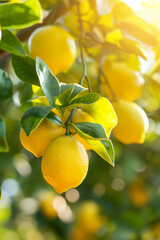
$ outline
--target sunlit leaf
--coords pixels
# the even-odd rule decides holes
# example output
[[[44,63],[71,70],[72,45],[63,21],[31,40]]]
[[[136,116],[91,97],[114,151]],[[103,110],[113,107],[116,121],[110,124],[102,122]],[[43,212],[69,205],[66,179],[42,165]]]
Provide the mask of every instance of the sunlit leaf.
[[[48,106],[49,106],[49,103],[46,97],[47,96],[41,96],[31,99],[30,100],[31,102],[36,103],[42,104]]]
[[[38,23],[42,21],[42,11],[41,6],[38,0],[27,0],[22,3],[8,3],[0,4],[0,20],[2,28],[3,29],[13,29],[17,28],[19,29],[28,27],[36,23]]]
[[[92,104],[88,105],[82,106],[82,109],[90,115],[95,121],[97,123],[101,124],[104,128],[108,136],[109,136],[112,129],[116,126],[117,122],[117,118],[116,114],[112,105],[107,98],[103,97],[101,97],[98,101]]]
[[[38,57],[37,56],[36,63],[36,70],[39,77],[41,87],[51,106],[53,107],[55,106],[55,102],[60,93],[60,87],[58,79],[53,75],[48,67],[45,62]]]
[[[69,123],[74,129],[79,136],[85,139],[85,140],[94,151],[111,165],[114,166],[114,160],[115,158],[114,151],[112,143],[108,138],[103,127],[99,124],[84,122],[80,122],[82,123],[72,124],[74,123]],[[100,139],[104,139],[102,140],[100,140]],[[98,141],[98,137],[99,139]]]
[[[153,28],[155,27],[146,22],[142,19],[141,18],[134,15],[132,15],[128,17],[123,21],[117,23],[117,26],[121,29],[124,34],[127,34],[128,37],[130,35],[133,39],[133,37],[138,40],[150,46],[154,46],[158,44],[158,36],[160,36],[160,34],[157,29]]]
[[[129,39],[124,39],[124,38],[120,40],[120,44],[124,49],[127,53],[136,54],[134,55],[140,56],[145,60],[147,60],[147,58],[144,51],[145,51],[142,47],[141,45],[134,41]]]

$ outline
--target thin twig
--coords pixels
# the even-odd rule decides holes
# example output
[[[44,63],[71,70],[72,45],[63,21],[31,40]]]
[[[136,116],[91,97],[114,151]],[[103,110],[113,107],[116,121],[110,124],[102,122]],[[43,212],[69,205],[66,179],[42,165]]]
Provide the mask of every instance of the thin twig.
[[[99,70],[100,78],[102,75],[104,79],[106,84],[107,84],[108,87],[113,97],[113,99],[117,99],[117,97],[111,86],[105,73],[104,72],[102,67],[104,59],[103,58],[102,56],[99,66]]]
[[[92,91],[90,81],[88,77],[86,63],[84,57],[82,44],[81,39],[82,39],[84,34],[83,23],[81,17],[80,8],[80,4],[81,3],[77,2],[77,7],[79,20],[80,28],[79,44],[80,50],[81,59],[83,68],[83,73],[82,77],[80,81],[80,85],[82,85],[85,78],[87,81],[87,82],[90,94]]]

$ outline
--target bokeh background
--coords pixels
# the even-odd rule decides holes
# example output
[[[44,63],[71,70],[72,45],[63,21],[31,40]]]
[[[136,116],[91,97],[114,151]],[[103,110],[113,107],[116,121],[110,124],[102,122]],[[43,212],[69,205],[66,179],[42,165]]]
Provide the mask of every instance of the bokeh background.
[[[12,68],[9,55],[0,59],[0,67],[8,72],[14,84],[14,92],[13,97],[0,103],[0,113],[4,116],[7,127],[7,138],[10,150],[8,153],[0,153],[0,181],[1,189],[0,212],[0,240],[112,240],[160,240],[160,82],[156,80],[156,85],[147,82],[142,97],[136,102],[146,111],[149,118],[149,130],[148,130],[145,143],[141,145],[124,145],[119,142],[112,136],[114,146],[116,155],[116,164],[115,168],[112,167],[92,151],[88,151],[90,158],[88,174],[83,183],[75,189],[72,189],[61,195],[58,195],[51,186],[46,183],[42,175],[41,168],[41,158],[37,159],[22,147],[19,138],[21,116],[32,105],[27,101],[32,97],[33,93],[31,85],[22,83],[15,75]],[[81,76],[82,69],[79,61],[77,60],[68,72],[59,74],[59,80],[66,82],[76,82]],[[93,61],[87,63],[88,67],[88,73],[91,80],[93,89],[97,89],[97,74],[95,64]],[[159,73],[156,76],[158,80]],[[152,56],[152,52],[148,53]]]

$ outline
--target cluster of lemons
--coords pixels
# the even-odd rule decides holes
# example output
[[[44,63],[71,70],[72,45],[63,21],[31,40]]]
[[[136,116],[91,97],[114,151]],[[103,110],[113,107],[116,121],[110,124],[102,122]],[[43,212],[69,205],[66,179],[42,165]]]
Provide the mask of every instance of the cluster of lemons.
[[[28,137],[22,128],[20,134],[20,139],[23,146],[37,157],[43,156],[42,159],[42,169],[43,175],[47,182],[50,183],[59,194],[66,191],[71,188],[76,187],[84,180],[88,170],[88,156],[86,150],[91,149],[89,145],[70,127],[71,136],[66,135],[66,131],[65,124],[72,111],[68,109],[63,116],[54,108],[52,111],[61,118],[63,124],[61,126],[48,120],[45,118],[31,134]],[[117,139],[124,143],[140,143],[144,142],[145,135],[148,125],[147,117],[144,111],[135,103],[131,102],[141,95],[144,81],[140,74],[134,72],[121,63],[111,63],[113,64],[104,63],[103,67],[104,71],[113,90],[119,99],[113,102],[114,107],[118,117],[118,124],[114,130],[114,134]],[[48,66],[52,72],[55,75],[70,68],[77,56],[77,49],[76,44],[72,36],[59,26],[55,25],[37,28],[32,34],[29,39],[29,53],[33,58],[40,57]],[[72,123],[85,122],[89,122],[94,123],[94,120],[84,109],[76,108],[72,119]],[[109,93],[105,81],[100,85],[104,91]],[[108,136],[108,130],[104,120],[103,125]]]
[[[112,89],[116,97],[115,100],[104,78],[100,79],[102,80],[101,87],[102,91],[110,97],[118,118],[118,122],[117,126],[113,129],[114,136],[121,142],[125,144],[140,143],[144,143],[146,133],[148,129],[148,119],[146,114],[142,108],[135,103],[133,101],[140,97],[142,93],[144,85],[144,80],[140,73],[134,71],[128,67],[125,63],[121,62],[111,62],[105,61],[103,65],[103,69],[106,76],[107,77],[107,81]]]

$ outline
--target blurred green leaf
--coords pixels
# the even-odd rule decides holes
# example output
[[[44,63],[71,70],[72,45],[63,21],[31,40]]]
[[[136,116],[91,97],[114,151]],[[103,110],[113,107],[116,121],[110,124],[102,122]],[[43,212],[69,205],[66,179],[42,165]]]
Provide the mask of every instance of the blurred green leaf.
[[[27,83],[33,84],[38,86],[40,85],[38,77],[36,71],[36,64],[34,59],[28,56],[20,56],[12,55],[12,64],[15,72],[18,78],[23,81]]]
[[[26,111],[23,115],[21,121],[21,125],[25,132],[28,137],[30,134],[41,122],[49,113],[52,109],[52,107],[46,106],[37,106],[32,108],[31,108]]]
[[[6,139],[6,135],[5,124],[4,120],[0,115],[0,152],[8,152],[9,150],[8,144]]]
[[[4,50],[5,51],[9,52],[16,55],[25,55],[26,53],[21,43],[17,37],[12,32],[8,30],[2,30],[2,37],[0,43],[0,49]]]
[[[13,91],[13,87],[11,79],[9,78],[7,73],[4,70],[0,69],[0,101],[2,101],[12,96]]]
[[[48,67],[45,62],[38,57],[37,56],[36,63],[36,70],[39,77],[41,87],[51,106],[53,107],[55,106],[55,102],[60,93],[60,87],[58,79],[53,75]]]
[[[85,139],[85,140],[95,152],[110,164],[113,166],[114,166],[115,157],[114,150],[111,140],[109,140],[102,125],[93,123],[85,122],[80,122],[82,123],[72,124],[74,123],[69,123],[74,129],[79,136]]]
[[[2,28],[3,29],[14,29],[19,28],[17,29],[24,28],[31,26],[36,23],[38,23],[42,21],[42,11],[41,6],[38,0],[27,0],[22,3],[8,3],[0,4],[0,20]]]

